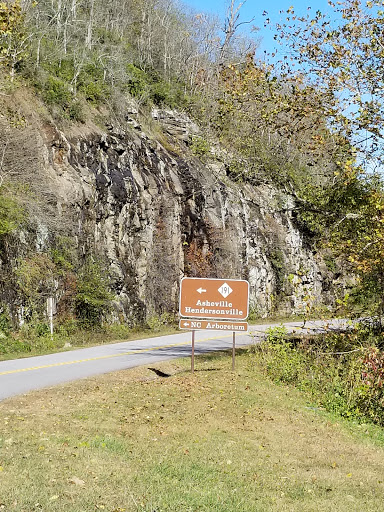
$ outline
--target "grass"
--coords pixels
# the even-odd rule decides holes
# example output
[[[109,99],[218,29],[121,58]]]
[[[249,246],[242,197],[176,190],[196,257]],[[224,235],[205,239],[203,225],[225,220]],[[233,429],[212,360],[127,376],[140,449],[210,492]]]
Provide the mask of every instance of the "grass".
[[[172,512],[343,511],[360,510],[376,512],[383,509],[384,489],[383,465],[384,438],[382,429],[342,422],[310,406],[295,388],[274,385],[264,377],[254,355],[242,350],[236,359],[237,371],[232,374],[229,354],[219,354],[197,358],[195,375],[189,374],[189,360],[172,361],[157,366],[172,377],[160,378],[146,368],[138,368],[32,393],[0,403],[0,510],[18,512],[48,511],[53,512],[132,512]]]
[[[16,333],[15,338],[10,337],[5,339],[0,339],[0,361],[9,359],[30,357],[83,348],[101,345],[109,343],[138,340],[173,334],[180,332],[177,328],[169,325],[153,329],[141,328],[138,327],[134,328],[114,329],[110,328],[100,329],[90,329],[78,330],[71,334],[66,335],[56,334],[52,337],[48,334],[40,337],[33,335],[24,334],[20,336]]]
[[[102,328],[77,329],[69,334],[56,331],[52,337],[48,333],[38,337],[33,331],[27,332],[14,333],[7,338],[0,340],[0,361],[18,358],[30,357],[94,346],[117,342],[137,340],[154,337],[175,334],[181,332],[176,323],[171,323],[164,325],[159,325],[152,328],[139,327],[129,328],[124,325],[113,325]],[[248,324],[252,325],[258,325],[277,324],[287,321],[296,321],[295,317],[286,319],[271,318],[254,320]]]

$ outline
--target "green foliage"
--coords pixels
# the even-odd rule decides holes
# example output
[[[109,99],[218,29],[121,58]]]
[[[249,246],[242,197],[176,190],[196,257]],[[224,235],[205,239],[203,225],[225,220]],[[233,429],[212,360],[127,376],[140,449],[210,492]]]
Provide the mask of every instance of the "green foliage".
[[[72,100],[72,94],[67,83],[63,79],[51,76],[49,76],[46,81],[44,85],[44,89],[43,96],[44,101],[49,104],[54,104],[58,105],[63,108],[63,110],[67,109]]]
[[[84,96],[87,101],[94,105],[104,102],[110,95],[110,89],[104,79],[104,71],[102,67],[94,62],[91,62],[81,70],[77,81],[78,85],[78,89]]]
[[[133,64],[129,64],[126,66],[128,77],[126,84],[127,91],[134,97],[141,97],[145,98],[149,96],[149,89],[150,79],[147,73],[137,67]]]
[[[0,339],[5,338],[9,333],[11,329],[11,320],[7,307],[0,304]]]
[[[67,84],[71,83],[74,77],[75,73],[75,68],[73,59],[67,58],[63,58],[58,60],[53,59],[53,60],[46,61],[42,64],[42,68],[46,71],[47,75],[53,77],[58,78],[62,81]],[[53,51],[54,47],[50,50]]]
[[[88,81],[90,82],[83,83],[79,86],[79,90],[83,93],[86,100],[92,104],[96,105],[104,101],[108,96],[108,88],[102,82],[98,82]]]
[[[21,224],[24,218],[24,214],[23,210],[19,204],[13,199],[9,197],[9,194],[4,191],[4,189],[0,188],[0,238],[11,233],[17,229]]]
[[[86,119],[82,102],[78,99],[75,99],[69,104],[67,109],[64,109],[64,116],[73,121],[84,123]]]
[[[289,339],[283,329],[275,328],[267,331],[266,338],[257,349],[266,372],[276,381],[294,384],[301,389],[311,393],[313,399],[328,410],[344,416],[384,425],[384,354],[379,347],[381,334],[376,326],[360,324],[355,329],[345,333],[328,334],[309,338]]]
[[[185,87],[176,80],[169,80],[165,79],[158,73],[154,71],[150,72],[144,71],[133,64],[129,64],[126,66],[128,77],[125,87],[130,94],[135,97],[140,99],[145,102],[151,100],[155,105],[162,106],[168,106],[174,108],[178,107],[181,108],[187,105],[189,99],[185,92]]]
[[[76,258],[74,245],[73,240],[67,237],[60,237],[55,241],[55,245],[50,250],[50,256],[52,260],[56,267],[64,272],[73,270],[74,266],[74,262]]]
[[[284,284],[284,280],[286,273],[286,268],[284,255],[281,249],[275,249],[270,252],[269,256],[269,260],[273,269],[275,275],[276,283],[276,290],[278,294],[282,292]]]
[[[286,328],[282,325],[281,326],[268,328],[266,332],[267,336],[266,337],[266,342],[268,345],[275,346],[279,346],[281,345],[285,347],[287,346],[287,342],[286,340],[288,332]]]
[[[47,323],[43,322],[39,322],[35,324],[34,329],[35,333],[37,337],[42,337],[47,335],[50,331],[50,329]]]
[[[48,254],[42,253],[35,253],[26,258],[20,260],[15,272],[18,286],[22,294],[24,300],[24,304],[30,308],[30,315],[38,314],[45,309],[45,301],[48,297],[53,295],[56,286],[55,282],[57,278],[57,270],[54,263]]]
[[[154,315],[147,319],[147,324],[150,330],[154,332],[159,332],[170,326],[175,327],[176,323],[175,315],[170,313],[162,313],[160,316]]]
[[[84,266],[80,273],[77,285],[77,292],[75,298],[75,309],[77,317],[85,324],[94,325],[100,325],[110,309],[113,296],[109,290],[109,285],[105,270],[100,264],[89,260]]]
[[[168,81],[160,79],[155,79],[150,88],[150,96],[155,105],[162,106],[168,106],[172,108],[183,107],[187,104],[188,99],[186,96],[182,85],[176,81]]]
[[[235,158],[230,161],[227,165],[227,174],[230,179],[235,182],[240,183],[245,181],[252,182],[253,178],[247,171],[247,166],[243,158]]]
[[[208,141],[203,137],[195,135],[194,134],[191,138],[190,148],[192,153],[196,156],[200,158],[204,158],[205,157],[209,154],[210,150],[210,145]]]
[[[327,97],[311,87],[307,87],[302,76],[294,75],[282,79],[272,65],[257,63],[251,54],[245,63],[225,66],[220,76],[220,96],[216,104],[216,112],[213,118],[215,129],[223,143],[237,156],[234,167],[229,169],[229,175],[238,181],[247,181],[251,183],[272,182],[287,192],[293,191],[298,196],[309,184],[321,189],[332,175],[330,171],[339,152],[326,123],[327,113]],[[236,160],[242,164],[236,166]]]
[[[286,383],[295,383],[299,377],[304,368],[305,362],[302,356],[295,349],[291,341],[287,337],[287,329],[283,326],[269,328],[266,332],[266,340],[262,344],[261,349],[265,357],[266,371],[276,380]]]
[[[84,113],[80,112],[81,102],[77,94],[79,92],[85,100],[94,105],[104,102],[110,97],[110,88],[104,78],[104,70],[100,63],[95,62],[90,56],[90,60],[77,69],[76,65],[73,58],[66,58],[42,63],[45,74],[35,74],[38,85],[43,91],[43,99],[49,105],[58,105],[63,110],[65,115],[73,120],[82,121]],[[75,109],[79,110],[78,114]]]
[[[359,312],[371,315],[384,315],[384,267],[383,263],[384,247],[384,186],[382,177],[374,174],[364,175],[352,160],[347,160],[339,168],[333,181],[333,186],[315,194],[313,189],[307,194],[305,207],[300,212],[299,217],[311,230],[320,247],[326,249],[326,258],[329,263],[331,255],[342,264],[344,270],[355,276],[355,283],[352,291],[350,304],[358,307]],[[335,268],[334,263],[330,270]]]
[[[45,102],[50,106],[59,108],[59,112],[63,117],[74,121],[83,122],[85,119],[82,105],[79,99],[76,98],[72,92],[68,83],[66,83],[63,79],[52,76],[48,76],[48,77],[42,86],[42,95]]]
[[[109,339],[126,339],[132,336],[132,333],[136,331],[126,324],[122,323],[115,323],[113,324],[104,326],[104,328],[106,335],[108,335]]]
[[[248,319],[249,322],[253,322],[261,318],[262,317],[262,313],[261,315],[259,309],[256,305],[252,305],[251,303],[250,307]]]
[[[1,339],[0,348],[0,354],[4,355],[11,354],[22,354],[31,352],[31,347],[29,343],[25,340],[21,340],[16,338],[10,337],[6,337]]]
[[[336,272],[337,268],[337,266],[334,257],[330,255],[325,255],[323,258],[323,260],[327,268],[330,272]]]
[[[62,337],[57,335],[51,336],[49,332],[48,326],[42,323],[37,324],[31,323],[30,324],[26,324],[17,332],[12,332],[8,334],[6,338],[2,339],[0,345],[0,354],[6,358],[19,356],[44,354],[62,349],[65,341]]]

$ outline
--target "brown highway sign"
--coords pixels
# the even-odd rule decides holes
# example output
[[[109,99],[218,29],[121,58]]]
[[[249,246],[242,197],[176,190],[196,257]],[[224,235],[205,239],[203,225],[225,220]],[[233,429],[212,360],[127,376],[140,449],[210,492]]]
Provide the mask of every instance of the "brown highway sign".
[[[243,280],[223,279],[183,278],[181,282],[179,312],[182,317],[193,318],[232,320],[244,320],[248,317],[249,299],[249,283]]]
[[[187,319],[181,319],[179,322],[179,329],[196,330],[218,330],[232,332],[248,332],[248,322],[236,322],[213,320]]]

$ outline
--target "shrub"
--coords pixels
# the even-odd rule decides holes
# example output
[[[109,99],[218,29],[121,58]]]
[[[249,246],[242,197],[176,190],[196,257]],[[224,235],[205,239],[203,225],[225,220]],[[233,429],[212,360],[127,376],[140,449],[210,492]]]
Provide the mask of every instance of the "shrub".
[[[73,270],[75,257],[75,248],[73,242],[73,240],[68,237],[58,237],[55,241],[55,246],[50,249],[50,256],[55,266],[63,272]]]
[[[150,96],[152,100],[156,105],[161,106],[168,106],[172,108],[181,108],[186,106],[188,102],[188,98],[185,93],[182,84],[174,80],[168,81],[156,78],[150,87]]]
[[[48,324],[43,322],[39,322],[34,326],[34,330],[37,337],[42,337],[48,334],[49,334],[50,330]]]
[[[81,320],[83,324],[92,326],[101,324],[104,318],[110,310],[111,304],[113,297],[109,290],[108,279],[105,274],[105,271],[100,264],[89,260],[84,266],[80,273],[77,285],[77,292],[75,298],[75,309],[77,317]]]
[[[46,103],[50,105],[55,104],[60,106],[64,109],[68,108],[68,106],[72,99],[72,94],[69,88],[68,84],[61,79],[53,76],[48,76],[44,86],[43,98]]]
[[[95,62],[87,64],[81,72],[78,78],[78,89],[84,96],[87,101],[93,104],[98,104],[106,100],[110,95],[110,90],[104,79],[104,70],[100,64]]]
[[[162,106],[168,106],[172,108],[187,106],[188,98],[185,93],[183,85],[176,80],[165,80],[156,72],[146,72],[139,68],[133,64],[128,64],[126,68],[128,77],[127,81],[125,85],[127,90],[132,96],[144,99],[146,102],[149,98],[155,105]]]
[[[38,315],[45,310],[45,299],[49,296],[53,295],[56,287],[57,269],[54,263],[48,254],[42,253],[35,253],[24,259],[20,260],[17,268],[15,272],[19,289],[22,293],[24,305],[28,307],[30,311],[30,315],[36,314]]]
[[[287,337],[287,331],[284,325],[267,329],[266,333],[267,335],[265,340],[261,345],[265,367],[274,380],[281,381],[287,383],[295,383],[300,378],[305,368],[305,359],[294,347],[291,342]]]
[[[23,210],[14,199],[10,198],[4,191],[0,189],[0,238],[11,233],[19,227],[23,219],[24,214]]]
[[[151,317],[147,319],[147,323],[150,330],[156,332],[162,331],[165,328],[170,326],[174,327],[176,323],[175,316],[174,314],[168,313],[164,313],[159,316],[157,315],[151,316]]]
[[[80,123],[84,123],[86,120],[82,102],[78,99],[74,99],[69,105],[66,111],[65,112],[65,117],[73,121],[79,122]]]
[[[149,90],[149,84],[151,80],[147,73],[132,64],[128,64],[126,68],[127,70],[128,78],[126,84],[127,91],[134,97],[139,97],[148,96]]]
[[[196,156],[200,158],[204,158],[205,157],[209,154],[210,150],[210,145],[208,141],[202,137],[200,136],[193,136],[191,137],[191,141],[190,148],[192,153]]]
[[[294,384],[299,388],[311,393],[312,398],[320,405],[333,412],[345,417],[365,421],[371,421],[380,425],[384,426],[384,353],[375,346],[364,347],[366,336],[366,328],[354,330],[348,333],[327,334],[310,338],[291,340],[287,339],[285,329],[279,327],[267,330],[267,336],[258,349],[264,369],[274,380]]]
[[[0,338],[2,338],[6,337],[9,333],[11,329],[11,319],[6,306],[1,306],[1,303],[0,305]]]
[[[106,85],[101,82],[89,82],[83,84],[79,89],[84,95],[86,100],[92,104],[96,105],[105,100],[108,96],[108,91]]]
[[[61,79],[53,76],[48,76],[42,86],[42,96],[44,101],[53,109],[58,107],[60,115],[61,115],[65,118],[75,121],[84,122],[85,118],[83,107],[80,100],[75,97],[68,83]]]

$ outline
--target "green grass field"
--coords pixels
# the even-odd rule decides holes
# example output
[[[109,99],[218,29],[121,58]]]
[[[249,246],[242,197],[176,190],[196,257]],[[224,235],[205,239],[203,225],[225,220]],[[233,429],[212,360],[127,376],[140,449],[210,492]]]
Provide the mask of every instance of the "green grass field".
[[[165,363],[156,367],[172,376],[162,379],[146,368],[139,368],[73,383],[0,402],[0,510],[20,512],[90,512],[167,511],[178,512],[353,511],[376,512],[384,510],[384,437],[382,428],[340,421],[311,406],[303,395],[293,388],[273,385],[263,374],[254,354],[242,351],[236,359],[236,372],[232,373],[230,355],[224,354],[197,358],[195,375],[189,374],[189,359]]]

